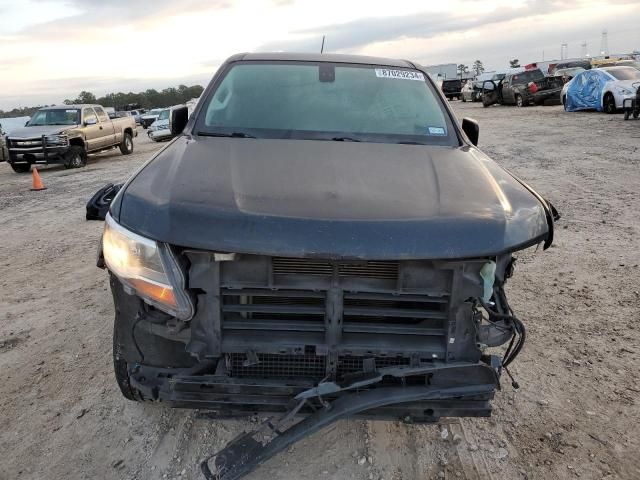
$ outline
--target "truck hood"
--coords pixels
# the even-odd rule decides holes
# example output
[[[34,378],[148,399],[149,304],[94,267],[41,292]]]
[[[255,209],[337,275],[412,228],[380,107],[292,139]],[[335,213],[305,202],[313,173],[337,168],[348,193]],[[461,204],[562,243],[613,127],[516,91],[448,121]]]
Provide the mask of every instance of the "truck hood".
[[[40,137],[43,135],[53,135],[62,133],[79,127],[76,125],[48,125],[46,126],[33,126],[14,129],[10,132],[9,138],[31,138]]]
[[[180,136],[130,179],[112,206],[111,215],[125,227],[146,237],[179,246],[219,251],[300,257],[384,259],[452,259],[494,255],[534,244],[551,235],[545,207],[535,194],[476,148],[320,141],[217,138]]]

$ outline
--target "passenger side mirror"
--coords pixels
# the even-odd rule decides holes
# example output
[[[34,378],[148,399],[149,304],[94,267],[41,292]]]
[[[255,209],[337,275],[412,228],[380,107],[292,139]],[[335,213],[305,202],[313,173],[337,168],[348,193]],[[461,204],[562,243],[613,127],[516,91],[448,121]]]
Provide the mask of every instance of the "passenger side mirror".
[[[477,146],[479,138],[479,124],[474,119],[468,118],[464,118],[462,121],[462,129],[473,145]]]
[[[86,122],[84,122],[86,126],[96,125],[97,124],[97,120],[94,116],[93,118],[89,118],[84,121]]]
[[[188,108],[186,106],[182,107],[176,108],[171,111],[171,120],[170,118],[171,126],[171,134],[175,136],[181,133],[184,129],[188,121]]]

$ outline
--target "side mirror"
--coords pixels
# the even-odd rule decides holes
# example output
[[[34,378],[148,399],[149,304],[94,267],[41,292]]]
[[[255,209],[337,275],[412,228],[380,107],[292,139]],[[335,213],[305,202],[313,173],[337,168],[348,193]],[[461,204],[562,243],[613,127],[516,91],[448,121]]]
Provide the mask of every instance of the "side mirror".
[[[96,125],[97,124],[97,120],[94,116],[94,118],[90,118],[86,119],[84,123],[85,123],[86,126]]]
[[[188,121],[188,108],[186,106],[182,107],[176,108],[171,111],[171,116],[170,120],[171,126],[171,134],[175,136],[180,134],[184,129]]]
[[[110,183],[98,190],[88,202],[86,206],[86,220],[99,220],[104,221],[109,210],[109,208],[116,195],[124,184],[117,184],[115,185]]]
[[[29,125],[29,121],[31,121],[29,120],[27,121],[26,121],[24,125],[25,127]]]
[[[479,138],[479,124],[474,119],[468,118],[463,118],[462,123],[462,129],[469,139],[473,145],[477,146]]]

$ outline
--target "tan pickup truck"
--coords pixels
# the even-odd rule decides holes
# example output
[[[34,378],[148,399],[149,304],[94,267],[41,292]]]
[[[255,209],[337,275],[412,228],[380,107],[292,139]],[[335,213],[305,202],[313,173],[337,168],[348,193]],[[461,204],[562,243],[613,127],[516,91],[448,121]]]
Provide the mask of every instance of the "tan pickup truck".
[[[47,107],[38,110],[23,128],[12,130],[7,139],[8,161],[15,172],[22,173],[30,171],[32,164],[46,164],[57,163],[62,164],[67,168],[78,168],[86,165],[87,154],[119,147],[122,154],[127,155],[133,152],[133,139],[137,134],[134,117],[127,117],[110,119],[101,105],[68,105]]]

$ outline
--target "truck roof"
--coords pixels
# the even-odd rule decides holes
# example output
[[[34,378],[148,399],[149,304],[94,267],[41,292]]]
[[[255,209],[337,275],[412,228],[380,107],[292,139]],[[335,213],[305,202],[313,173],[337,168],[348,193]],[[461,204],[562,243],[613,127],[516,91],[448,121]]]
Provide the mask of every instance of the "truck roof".
[[[262,52],[260,53],[243,53],[232,56],[226,61],[239,61],[243,60],[250,61],[305,61],[318,62],[345,63],[389,66],[411,68],[415,68],[416,64],[406,60],[357,55],[337,54],[303,53],[273,52]]]

